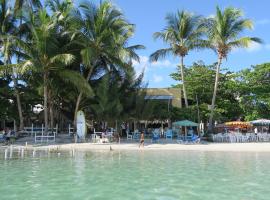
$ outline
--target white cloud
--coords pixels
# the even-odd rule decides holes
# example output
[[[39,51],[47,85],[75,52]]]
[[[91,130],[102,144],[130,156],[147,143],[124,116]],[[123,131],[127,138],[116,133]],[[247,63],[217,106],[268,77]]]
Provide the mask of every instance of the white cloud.
[[[146,72],[152,68],[157,68],[172,67],[176,67],[177,65],[166,59],[166,60],[157,61],[155,62],[151,62],[149,61],[149,57],[145,56],[140,56],[140,62],[133,60],[132,62],[137,75],[141,74],[144,70]]]
[[[246,50],[246,51],[251,52],[258,51],[262,49],[264,47],[260,44],[255,42],[252,42]]]
[[[215,16],[215,14],[211,13],[213,14],[208,15],[207,18],[214,18]]]
[[[270,50],[270,43],[268,44],[261,44],[253,42],[249,45],[249,47],[247,48],[236,48],[232,49],[232,53],[245,52],[251,53],[263,50]]]
[[[153,77],[153,82],[158,83],[163,81],[163,77],[159,75],[154,74]]]
[[[270,24],[270,19],[260,19],[262,20],[258,20],[257,19],[256,24],[261,25],[263,25]]]
[[[146,56],[140,56],[140,62],[139,62],[135,60],[132,61],[137,76],[141,74],[144,71],[146,71],[149,64],[148,60],[150,59]]]
[[[151,63],[151,66],[168,67],[174,65],[168,60],[161,60],[163,61],[158,61]]]

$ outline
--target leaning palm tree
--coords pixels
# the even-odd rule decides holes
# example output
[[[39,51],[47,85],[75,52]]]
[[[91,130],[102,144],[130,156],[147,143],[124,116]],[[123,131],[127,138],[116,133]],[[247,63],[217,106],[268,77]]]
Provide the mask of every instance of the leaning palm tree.
[[[163,58],[169,54],[171,54],[175,56],[179,56],[181,59],[180,64],[181,78],[184,96],[185,102],[185,106],[188,107],[188,101],[185,82],[184,77],[184,58],[191,50],[198,49],[204,47],[201,43],[201,37],[203,34],[204,29],[201,25],[201,17],[190,13],[186,11],[177,11],[177,14],[167,14],[166,19],[167,25],[163,31],[154,33],[154,39],[161,38],[165,43],[170,44],[168,48],[159,49],[150,56],[150,61],[156,61],[161,58]]]
[[[229,7],[222,11],[218,6],[216,9],[216,17],[210,18],[207,24],[208,25],[208,29],[207,33],[208,37],[208,41],[205,42],[205,45],[213,49],[218,56],[218,61],[216,67],[216,73],[214,89],[211,107],[211,111],[209,121],[209,131],[212,131],[213,125],[213,118],[216,98],[219,80],[220,71],[220,67],[224,58],[226,58],[231,50],[237,48],[247,48],[252,42],[261,43],[261,39],[254,37],[240,37],[240,34],[246,29],[253,29],[253,23],[251,20],[243,18],[243,14],[241,10],[235,8]]]

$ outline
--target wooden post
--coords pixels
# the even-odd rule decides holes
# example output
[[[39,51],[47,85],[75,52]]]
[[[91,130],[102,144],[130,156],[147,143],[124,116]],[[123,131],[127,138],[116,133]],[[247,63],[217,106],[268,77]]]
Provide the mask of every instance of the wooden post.
[[[56,136],[58,133],[58,124],[56,124]]]
[[[42,133],[41,142],[43,142],[43,123],[42,126]]]
[[[33,136],[33,135],[34,129],[33,131],[34,126],[32,122],[31,131],[31,136]]]

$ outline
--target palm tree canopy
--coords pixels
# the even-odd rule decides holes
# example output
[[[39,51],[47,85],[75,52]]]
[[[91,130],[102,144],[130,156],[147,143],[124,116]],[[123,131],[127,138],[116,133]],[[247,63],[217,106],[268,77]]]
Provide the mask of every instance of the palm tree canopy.
[[[186,56],[190,50],[202,48],[203,46],[201,45],[202,41],[201,38],[204,33],[204,26],[202,26],[202,20],[201,16],[195,15],[190,13],[186,11],[179,11],[175,14],[168,14],[166,17],[166,21],[167,25],[163,31],[154,33],[154,39],[161,38],[165,43],[169,44],[169,48],[166,48],[158,50],[151,55],[150,58],[152,61],[156,61],[160,58],[165,58],[168,54],[172,54],[176,56]]]
[[[139,56],[135,52],[135,50],[145,48],[141,45],[128,46],[128,41],[134,33],[134,25],[130,24],[124,17],[122,13],[109,2],[105,1],[98,7],[88,2],[86,2],[80,5],[82,12],[81,26],[82,28],[77,38],[74,42],[79,44],[81,47],[81,52],[82,62],[85,66],[87,68],[95,66],[95,62],[97,62],[101,60],[109,66],[109,65],[117,67],[124,69],[127,65],[131,58],[132,59],[139,60]],[[115,64],[117,65],[110,65]]]
[[[243,18],[243,12],[238,9],[230,7],[226,8],[223,12],[218,6],[216,9],[216,16],[212,18],[209,18],[207,23],[208,31],[207,30],[209,42],[205,42],[206,47],[207,45],[211,48],[223,58],[227,57],[227,55],[232,49],[237,48],[245,48],[252,44],[252,42],[262,43],[262,40],[256,37],[240,37],[240,34],[247,29],[253,29],[253,23],[251,20]]]

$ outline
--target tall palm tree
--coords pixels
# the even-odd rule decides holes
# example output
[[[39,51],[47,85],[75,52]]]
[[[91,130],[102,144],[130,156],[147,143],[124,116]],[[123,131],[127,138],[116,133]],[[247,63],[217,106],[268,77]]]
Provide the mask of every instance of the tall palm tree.
[[[30,39],[25,41],[18,39],[17,42],[18,45],[22,50],[25,55],[25,60],[17,64],[16,66],[23,70],[23,69],[30,70],[39,74],[42,75],[43,83],[43,92],[44,100],[43,104],[44,109],[45,131],[47,134],[48,130],[48,91],[51,79],[56,75],[65,81],[74,83],[79,89],[81,85],[84,89],[90,91],[88,84],[84,82],[80,74],[70,70],[66,70],[66,66],[70,65],[74,59],[73,55],[65,52],[65,48],[63,46],[60,42],[57,24],[57,21],[47,14],[46,10],[40,10],[35,14],[31,14],[30,20],[28,24],[31,35]],[[83,84],[78,84],[81,82]]]
[[[184,96],[185,102],[185,106],[188,107],[188,101],[186,89],[186,84],[184,78],[184,58],[191,50],[203,48],[204,47],[201,42],[201,38],[204,32],[204,28],[201,24],[201,17],[190,13],[186,11],[177,11],[177,14],[168,14],[166,17],[166,25],[165,29],[161,32],[157,32],[153,34],[155,39],[159,38],[169,45],[169,47],[158,50],[149,56],[151,61],[156,61],[161,58],[163,58],[170,54],[181,58],[180,63],[181,78]]]
[[[103,65],[113,67],[118,66],[122,67],[126,65],[126,61],[131,61],[126,58],[130,58],[139,59],[138,55],[137,55],[134,50],[143,48],[143,46],[139,45],[128,47],[127,45],[127,41],[133,33],[133,26],[128,23],[124,18],[122,13],[109,2],[106,1],[101,3],[98,8],[92,4],[81,4],[81,8],[83,12],[83,16],[81,22],[81,32],[76,42],[81,45],[81,55],[82,63],[85,69],[86,80],[89,81],[95,67],[99,66],[100,62]],[[83,93],[80,92],[77,99],[76,104],[74,115],[74,127],[76,127],[76,114],[79,109]]]
[[[210,117],[209,120],[209,131],[212,131],[213,125],[213,118],[216,98],[219,80],[220,71],[220,67],[224,58],[226,58],[231,50],[237,48],[247,48],[252,42],[261,43],[261,39],[254,37],[240,37],[240,35],[244,30],[253,28],[253,23],[251,20],[243,18],[243,14],[241,10],[231,7],[225,8],[223,12],[218,6],[216,9],[216,17],[210,18],[207,24],[208,26],[208,41],[205,42],[205,45],[213,49],[218,56],[218,61],[216,67],[216,71],[215,82],[212,100]]]
[[[15,50],[12,37],[13,38],[17,33],[16,20],[14,13],[14,12],[9,6],[7,1],[5,0],[1,0],[0,17],[0,28],[1,26],[0,34],[2,39],[1,40],[2,52],[1,52],[4,58],[4,64],[7,65],[11,64],[11,59],[13,55],[14,57]],[[21,131],[24,127],[24,120],[22,111],[21,100],[20,95],[18,89],[18,82],[17,78],[18,74],[16,73],[15,68],[12,68],[11,75],[14,86],[14,92],[15,94],[18,111],[20,123],[19,128]]]

